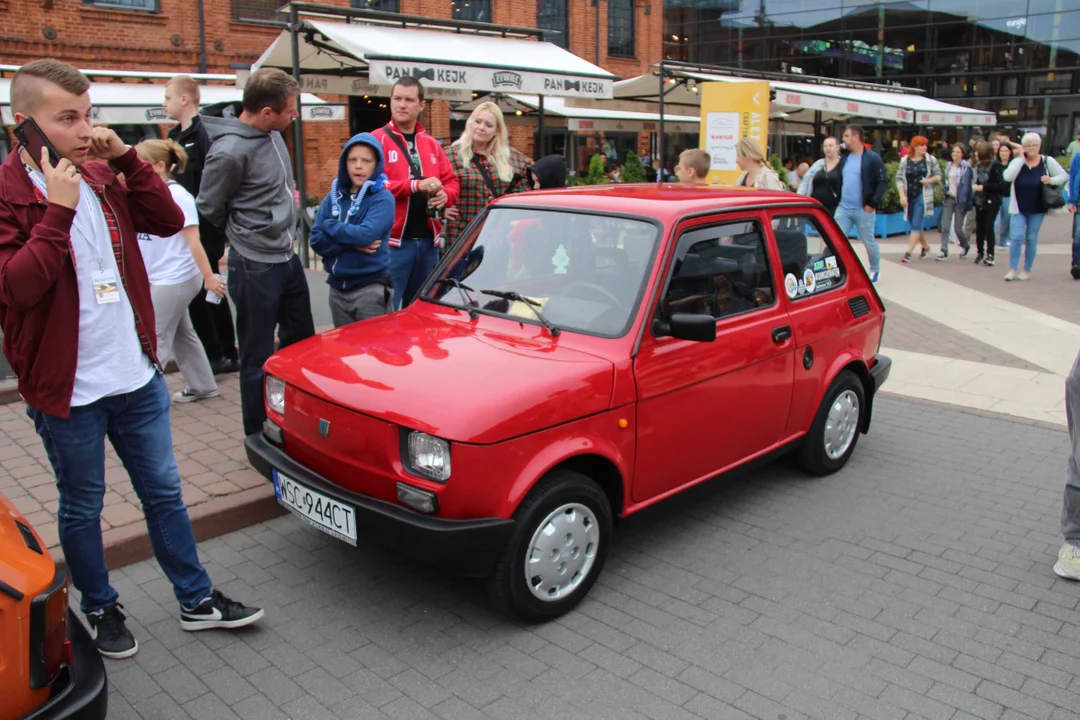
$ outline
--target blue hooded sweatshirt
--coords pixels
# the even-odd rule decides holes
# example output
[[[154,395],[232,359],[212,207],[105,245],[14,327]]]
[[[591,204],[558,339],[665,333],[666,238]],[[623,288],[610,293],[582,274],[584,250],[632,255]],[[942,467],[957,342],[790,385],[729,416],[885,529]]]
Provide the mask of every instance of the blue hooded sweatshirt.
[[[317,212],[310,239],[312,249],[322,257],[330,286],[343,292],[376,282],[390,283],[389,273],[390,253],[388,238],[394,221],[395,205],[394,195],[385,186],[388,177],[384,174],[384,158],[381,143],[371,133],[358,133],[345,144],[339,159],[338,176]],[[350,193],[352,182],[348,175],[346,159],[350,149],[357,144],[367,145],[376,153],[377,163],[374,172],[353,197]],[[383,242],[374,253],[362,252],[359,248],[366,248],[377,241]]]

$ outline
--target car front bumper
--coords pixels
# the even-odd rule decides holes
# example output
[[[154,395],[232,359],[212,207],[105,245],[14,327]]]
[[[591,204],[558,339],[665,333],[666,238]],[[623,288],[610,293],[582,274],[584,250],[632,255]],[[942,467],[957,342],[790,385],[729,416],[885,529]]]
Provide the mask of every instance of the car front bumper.
[[[449,519],[428,516],[388,502],[345,490],[292,459],[259,432],[244,439],[249,463],[272,483],[274,469],[298,482],[355,508],[357,533],[409,556],[461,575],[480,577],[488,575],[501,554],[514,527],[514,520],[501,518]]]
[[[66,668],[68,683],[63,689],[59,689],[49,701],[36,711],[25,717],[24,720],[102,720],[107,716],[108,696],[108,687],[104,663],[90,635],[73,611],[68,609],[67,634],[72,647],[72,663]]]

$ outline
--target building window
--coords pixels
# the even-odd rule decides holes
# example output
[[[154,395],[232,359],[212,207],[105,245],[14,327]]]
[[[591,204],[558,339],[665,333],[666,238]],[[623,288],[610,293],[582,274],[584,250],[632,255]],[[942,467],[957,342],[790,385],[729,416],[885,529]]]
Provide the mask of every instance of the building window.
[[[351,8],[358,9],[373,10],[387,12],[392,12],[396,13],[400,12],[400,5],[399,0],[351,0]]]
[[[569,48],[569,34],[567,4],[568,0],[537,0],[537,16],[536,27],[540,29],[556,31],[556,33],[546,36],[546,40],[564,48]]]
[[[492,0],[451,0],[452,15],[452,19],[492,23]]]
[[[609,0],[608,11],[608,55],[612,57],[635,57],[635,0]]]
[[[284,20],[286,16],[278,14],[278,9],[283,3],[278,0],[230,0],[233,21],[252,20]]]
[[[103,8],[107,8],[155,12],[159,12],[159,4],[158,0],[83,0],[83,4]]]

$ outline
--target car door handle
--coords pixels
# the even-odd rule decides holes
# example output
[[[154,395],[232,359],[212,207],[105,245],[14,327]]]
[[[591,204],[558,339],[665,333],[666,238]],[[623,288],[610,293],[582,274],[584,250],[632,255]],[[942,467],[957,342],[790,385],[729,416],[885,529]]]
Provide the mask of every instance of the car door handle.
[[[780,344],[792,337],[791,326],[780,326],[772,330],[772,338],[775,343]]]

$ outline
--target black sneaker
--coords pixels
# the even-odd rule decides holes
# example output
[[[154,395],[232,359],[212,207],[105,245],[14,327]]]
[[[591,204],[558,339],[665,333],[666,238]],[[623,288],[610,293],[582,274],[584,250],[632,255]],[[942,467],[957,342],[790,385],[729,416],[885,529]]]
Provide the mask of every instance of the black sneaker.
[[[929,253],[929,248],[923,248],[921,251],[920,255],[920,259],[925,259]]]
[[[946,252],[941,252],[935,259],[939,261],[944,261],[948,260],[948,253]]]
[[[232,629],[250,625],[263,617],[264,612],[261,608],[247,607],[226,597],[219,590],[213,590],[212,595],[193,610],[181,609],[181,625],[183,630],[191,632],[217,628]]]
[[[96,630],[95,644],[100,654],[106,657],[114,659],[121,659],[133,656],[138,650],[138,644],[131,632],[126,628],[125,621],[126,616],[121,611],[122,605],[118,603],[113,606],[104,610],[88,614],[87,619],[92,629]]]
[[[214,375],[218,375],[228,373],[239,372],[240,368],[239,360],[232,358],[225,358],[223,357],[211,363],[211,368]]]
[[[984,254],[982,253],[978,253],[974,261],[975,264],[979,264],[983,263],[984,259]]]
[[[1073,265],[1070,272],[1073,278],[1080,280],[1080,265]]]
[[[991,255],[986,258],[984,262],[985,266],[993,266],[995,265],[995,261],[994,256]]]
[[[959,254],[960,259],[964,259],[969,253],[971,249],[971,248],[970,244],[966,247],[962,248],[960,255]]]

